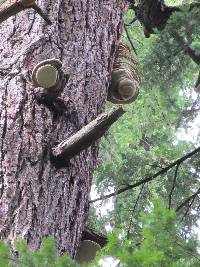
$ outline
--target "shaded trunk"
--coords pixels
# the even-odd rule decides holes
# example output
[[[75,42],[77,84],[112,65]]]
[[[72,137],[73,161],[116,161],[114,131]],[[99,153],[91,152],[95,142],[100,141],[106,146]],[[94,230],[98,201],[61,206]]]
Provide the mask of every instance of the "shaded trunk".
[[[67,137],[73,134],[103,111],[107,94],[106,89],[108,85],[116,47],[120,37],[122,26],[122,16],[126,8],[126,1],[122,0],[98,0],[70,0],[42,1],[36,2],[47,14],[53,23],[50,27],[32,10],[26,10],[2,23],[0,27],[1,44],[0,49],[0,125],[1,136],[0,147],[0,239],[5,239],[11,243],[18,238],[25,238],[32,249],[39,249],[43,236],[52,236],[56,238],[59,253],[67,251],[70,256],[74,257],[78,245],[84,228],[89,206],[88,202],[91,185],[92,174],[97,163],[98,149],[98,143],[92,146],[67,162],[60,168],[51,160],[50,151],[52,147]],[[49,58],[56,58],[62,61],[64,71],[70,74],[70,78],[61,96],[63,112],[58,113],[42,104],[38,103],[35,90],[31,82],[31,71],[38,62]]]

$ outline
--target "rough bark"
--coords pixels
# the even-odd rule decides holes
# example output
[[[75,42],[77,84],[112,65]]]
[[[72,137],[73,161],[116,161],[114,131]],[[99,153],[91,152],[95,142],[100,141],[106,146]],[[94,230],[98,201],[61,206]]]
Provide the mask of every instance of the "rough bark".
[[[51,235],[57,239],[58,254],[66,251],[73,258],[83,232],[89,204],[89,195],[91,184],[92,174],[97,163],[98,147],[97,143],[75,157],[65,166],[58,169],[50,159],[50,149],[68,136],[72,135],[103,111],[107,93],[106,89],[109,81],[116,47],[120,38],[122,27],[122,16],[126,8],[126,1],[122,0],[79,0],[45,0],[36,2],[52,21],[52,25],[48,26],[39,15],[32,10],[26,10],[2,23],[0,27],[1,44],[0,49],[0,133],[1,137],[0,144],[0,239],[5,239],[11,243],[18,238],[25,238],[33,250],[40,247],[42,237]],[[64,112],[56,114],[56,110],[50,109],[37,101],[36,92],[31,82],[31,71],[38,62],[49,58],[56,58],[62,61],[66,73],[70,73],[70,79],[61,96]]]

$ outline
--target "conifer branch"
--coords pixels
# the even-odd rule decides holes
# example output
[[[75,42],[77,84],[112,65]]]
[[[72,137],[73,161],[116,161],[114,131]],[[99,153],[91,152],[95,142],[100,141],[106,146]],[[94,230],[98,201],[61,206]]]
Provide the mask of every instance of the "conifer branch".
[[[172,196],[175,188],[178,171],[178,167],[179,169],[180,164],[177,164],[176,167],[174,177],[172,186],[169,196],[169,210],[171,208]]]
[[[200,152],[200,147],[198,147],[198,148],[180,158],[167,166],[158,172],[143,179],[131,185],[129,185],[125,187],[115,191],[114,192],[104,196],[98,198],[90,201],[90,203],[92,203],[110,198],[111,197],[118,195],[132,189],[137,187],[141,185],[149,182],[153,180],[159,176],[164,174],[170,170],[172,168],[177,165],[181,165],[182,163],[196,154]],[[200,192],[200,188],[198,193],[199,194]]]
[[[134,46],[130,36],[126,25],[124,25],[124,27],[126,34],[128,40],[129,40],[131,47],[137,56],[137,52]]]
[[[144,183],[141,188],[137,198],[134,205],[131,216],[128,229],[127,234],[127,239],[131,238],[130,237],[130,232],[133,221],[133,216],[135,212],[135,210],[136,208],[142,193],[145,185]]]
[[[193,204],[193,201],[192,200],[196,198],[200,193],[200,187],[194,194],[185,199],[186,200],[182,202],[176,209],[176,211],[178,211],[188,204],[191,200]]]

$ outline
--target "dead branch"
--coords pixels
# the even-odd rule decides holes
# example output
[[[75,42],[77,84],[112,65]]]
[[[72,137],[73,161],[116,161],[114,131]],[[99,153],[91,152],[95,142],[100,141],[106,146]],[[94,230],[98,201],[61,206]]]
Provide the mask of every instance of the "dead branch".
[[[137,55],[137,52],[130,37],[128,30],[126,25],[124,25],[124,27],[126,34],[127,38],[129,41],[132,48],[136,55]]]
[[[135,17],[131,20],[132,21],[128,23],[124,23],[125,26],[130,26],[135,22],[137,21],[137,17]]]
[[[193,202],[194,204],[195,198],[194,196],[193,198],[189,204],[183,216],[182,217],[180,222],[182,222],[187,215],[192,206]]]
[[[189,45],[185,44],[185,48],[184,50],[190,57],[197,65],[200,65],[200,54],[191,47]]]
[[[145,184],[143,184],[137,198],[132,211],[131,218],[130,220],[128,229],[127,234],[127,239],[131,238],[130,237],[130,232],[133,220],[133,216],[135,212],[135,210],[137,206],[139,200],[144,188]]]
[[[178,211],[188,204],[191,200],[195,199],[200,193],[200,187],[194,194],[185,199],[185,201],[180,204],[176,209],[176,211]]]
[[[178,171],[178,169],[180,165],[178,163],[176,166],[174,177],[172,186],[169,196],[169,210],[171,208],[172,196],[175,188],[176,182]]]
[[[118,107],[111,110],[100,115],[94,120],[70,137],[63,141],[58,145],[56,147],[52,148],[52,153],[54,157],[60,157],[65,159],[69,159],[73,157],[83,150],[87,148],[92,144],[98,139],[104,135],[105,133],[114,122],[118,120],[118,118],[122,116],[125,112],[122,107]]]
[[[52,24],[48,17],[47,17],[41,9],[35,2],[35,0],[19,0],[21,1],[13,0],[2,0],[0,4],[0,23],[1,23],[6,20],[10,17],[15,15],[23,10],[32,8],[50,25]]]

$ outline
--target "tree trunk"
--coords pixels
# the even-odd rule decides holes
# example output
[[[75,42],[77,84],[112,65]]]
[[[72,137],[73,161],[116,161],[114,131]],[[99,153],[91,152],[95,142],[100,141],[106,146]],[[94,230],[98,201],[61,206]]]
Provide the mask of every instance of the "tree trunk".
[[[58,253],[66,252],[74,258],[84,228],[89,206],[89,196],[93,171],[97,163],[98,149],[98,143],[66,162],[59,164],[51,159],[50,151],[52,147],[67,137],[75,133],[103,111],[107,94],[106,90],[109,82],[116,47],[120,38],[122,27],[122,16],[127,6],[126,0],[69,0],[45,1],[40,0],[36,2],[54,23],[50,27],[32,10],[25,10],[4,22],[0,26],[0,36],[1,40],[0,53],[1,64],[0,69],[0,133],[1,137],[0,150],[0,239],[4,239],[12,244],[14,239],[25,238],[32,250],[39,249],[43,236],[52,236],[56,238]],[[63,62],[64,73],[70,73],[70,78],[61,96],[64,112],[59,114],[37,101],[36,92],[31,81],[31,73],[35,65],[41,61],[50,58],[56,58]]]

